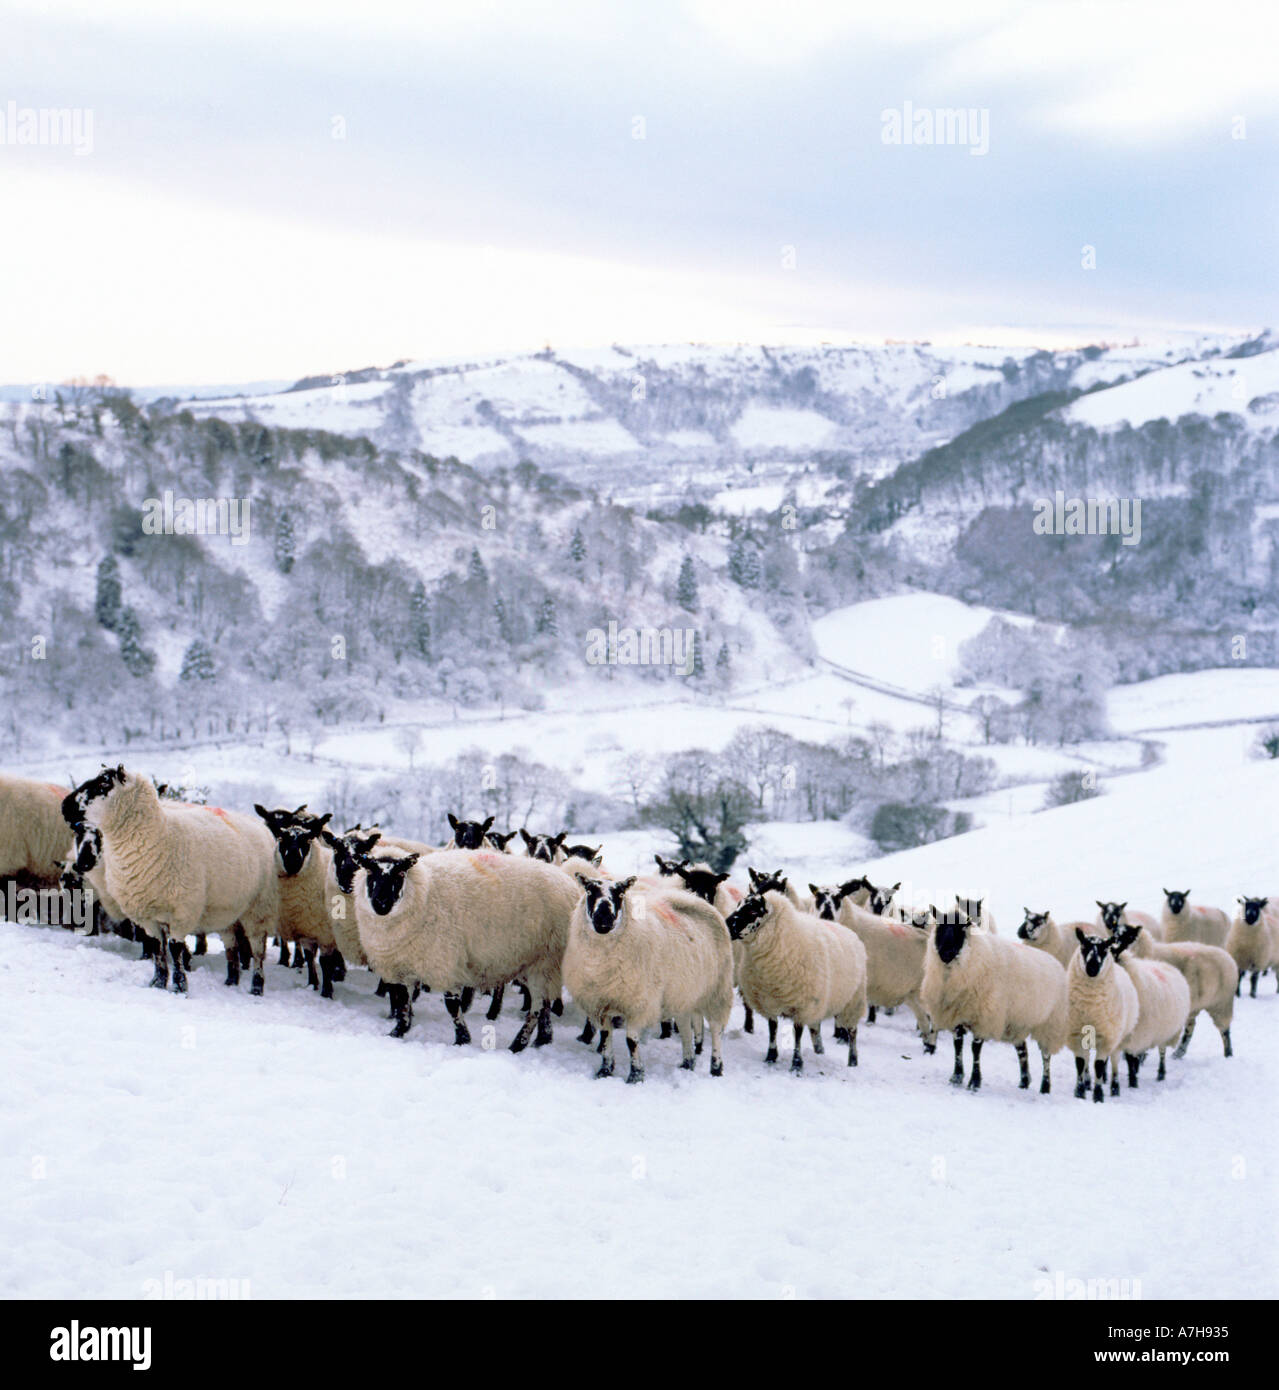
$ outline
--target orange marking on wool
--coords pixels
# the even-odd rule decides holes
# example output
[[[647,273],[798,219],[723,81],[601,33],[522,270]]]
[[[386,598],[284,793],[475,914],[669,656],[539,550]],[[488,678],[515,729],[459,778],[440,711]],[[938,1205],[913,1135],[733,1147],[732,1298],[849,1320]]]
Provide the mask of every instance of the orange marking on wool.
[[[912,934],[904,923],[895,922],[889,924],[889,929],[891,933],[900,936],[906,936]]]
[[[655,906],[655,911],[666,921],[672,925],[679,925],[679,916],[667,905],[659,902]]]
[[[60,799],[64,798],[67,794],[68,789],[52,784],[45,784],[48,790],[52,792]]]
[[[223,808],[219,807],[206,806],[205,809],[217,816],[232,829],[239,833],[239,828],[230,818],[227,812]]]
[[[740,889],[732,885],[727,885],[727,891],[733,901],[737,903],[741,903],[743,895]]]

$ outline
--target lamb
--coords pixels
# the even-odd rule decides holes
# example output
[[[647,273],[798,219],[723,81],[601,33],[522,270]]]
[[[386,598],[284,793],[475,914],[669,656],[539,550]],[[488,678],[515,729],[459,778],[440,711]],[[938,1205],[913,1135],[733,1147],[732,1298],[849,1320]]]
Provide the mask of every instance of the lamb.
[[[160,944],[152,986],[167,987],[166,944],[173,959],[174,990],[187,991],[182,959],[183,937],[218,932],[227,946],[228,984],[239,983],[239,933],[247,939],[254,965],[251,993],[263,994],[266,938],[277,929],[279,903],[274,840],[257,818],[215,808],[161,802],[153,783],[117,765],[83,785],[84,819],[102,833],[102,862],[107,890],[128,917],[156,934]]]
[[[1226,950],[1197,942],[1165,943],[1152,936],[1146,927],[1116,921],[1109,929],[1116,938],[1123,929],[1136,934],[1128,948],[1134,957],[1169,963],[1185,977],[1190,990],[1190,1012],[1185,1031],[1173,1055],[1179,1059],[1185,1055],[1200,1011],[1207,1011],[1222,1039],[1224,1056],[1233,1056],[1230,1034],[1237,978],[1234,961]]]
[[[567,831],[563,831],[555,836],[532,834],[522,827],[519,832],[525,844],[527,857],[546,863],[561,863],[564,857],[563,844],[567,837]]]
[[[448,849],[479,850],[483,848],[496,818],[490,815],[483,822],[475,821],[459,821],[452,813],[448,813],[447,818],[454,834],[443,848]]]
[[[1165,1060],[1167,1048],[1175,1046],[1187,1029],[1190,1016],[1191,997],[1189,984],[1180,971],[1164,961],[1137,959],[1127,952],[1142,931],[1140,927],[1127,925],[1121,927],[1113,939],[1112,949],[1123,970],[1127,971],[1136,989],[1138,1000],[1138,1018],[1122,1045],[1128,1070],[1128,1087],[1134,1089],[1138,1087],[1137,1072],[1145,1053],[1156,1046],[1159,1053],[1158,1082],[1166,1077]]]
[[[769,1046],[764,1060],[769,1063],[777,1061],[777,1018],[790,1017],[795,1032],[791,1072],[803,1072],[802,1039],[805,1026],[809,1029],[815,1053],[823,1052],[819,1025],[829,1016],[848,1033],[848,1066],[857,1066],[857,1027],[866,1011],[867,960],[865,947],[855,934],[798,910],[781,890],[756,886],[759,876],[752,874],[753,887],[727,921],[729,934],[742,948],[739,984],[746,1003],[769,1020]]]
[[[816,907],[815,915],[823,920],[838,922],[856,933],[866,950],[868,1021],[874,1022],[877,1008],[891,1009],[905,1003],[914,1014],[926,1054],[936,1051],[936,1032],[919,998],[930,917],[922,913],[907,923],[885,919],[857,906],[844,891],[845,885],[832,888],[809,884]]]
[[[392,1036],[404,1036],[411,1025],[410,986],[420,983],[443,991],[458,1045],[471,1041],[464,1019],[464,992],[492,989],[518,978],[527,981],[532,995],[531,1006],[509,1050],[523,1051],[537,1025],[536,1047],[552,1041],[551,1003],[561,997],[561,969],[569,921],[581,894],[580,885],[556,866],[488,851],[442,851],[425,858],[416,853],[400,854],[378,850],[383,856],[363,854],[355,884],[356,921],[365,958],[391,989],[396,1025]]]
[[[1231,923],[1225,912],[1216,908],[1191,905],[1189,899],[1190,890],[1180,891],[1163,889],[1166,900],[1160,917],[1164,940],[1170,943],[1181,941],[1200,941],[1207,944],[1224,948]]]
[[[62,813],[62,804],[69,794],[67,788],[47,783],[9,776],[0,776],[0,880],[25,875],[41,885],[55,885],[59,878],[59,863],[72,853],[72,833]]]
[[[732,1008],[733,970],[729,933],[721,913],[701,898],[674,887],[640,883],[632,876],[618,881],[586,879],[583,896],[572,915],[564,958],[564,982],[574,1000],[602,1032],[603,1054],[597,1077],[608,1077],[614,1073],[613,1036],[617,1027],[624,1027],[630,1059],[629,1084],[644,1081],[644,1070],[638,1049],[641,1032],[669,1017],[679,1022],[684,1068],[693,1071],[705,1024],[711,1033],[711,1076],[723,1075],[721,1040]]]
[[[1067,971],[1069,1014],[1067,1043],[1076,1058],[1076,1099],[1088,1096],[1088,1061],[1093,1058],[1094,1083],[1092,1094],[1095,1103],[1104,1103],[1107,1066],[1111,1074],[1111,1096],[1119,1095],[1118,1059],[1124,1043],[1138,1021],[1139,1004],[1136,988],[1128,972],[1116,964],[1112,939],[1076,928],[1078,948]]]
[[[1240,906],[1231,925],[1225,945],[1237,970],[1236,993],[1241,992],[1244,975],[1250,975],[1250,997],[1256,998],[1259,976],[1274,967],[1279,978],[1279,915],[1268,906],[1270,899],[1239,897]]]
[[[299,819],[298,813],[270,811],[255,802],[254,808],[271,833],[276,845],[276,868],[279,881],[279,934],[283,942],[294,941],[302,946],[308,971],[308,986],[319,989],[321,998],[333,999],[333,983],[344,974],[338,963],[345,960],[338,944],[326,889],[333,853],[321,839],[332,814]],[[316,969],[317,951],[319,959],[319,977]]]
[[[954,1030],[955,1063],[951,1084],[963,1084],[963,1039],[966,1032],[972,1032],[972,1069],[968,1085],[974,1092],[981,1086],[980,1053],[986,1039],[1014,1043],[1020,1064],[1020,1089],[1030,1087],[1026,1039],[1033,1036],[1041,1052],[1042,1064],[1041,1094],[1051,1092],[1051,1057],[1066,1044],[1068,1019],[1067,975],[1057,960],[1043,951],[1033,951],[982,929],[960,912],[940,915],[933,909],[936,924],[928,940],[920,997],[934,1028]]]
[[[1063,968],[1067,968],[1078,947],[1075,933],[1077,929],[1090,930],[1091,924],[1080,921],[1073,921],[1063,925],[1056,923],[1050,912],[1036,913],[1024,907],[1024,920],[1017,930],[1017,937],[1032,946],[1045,951],[1059,961]]]

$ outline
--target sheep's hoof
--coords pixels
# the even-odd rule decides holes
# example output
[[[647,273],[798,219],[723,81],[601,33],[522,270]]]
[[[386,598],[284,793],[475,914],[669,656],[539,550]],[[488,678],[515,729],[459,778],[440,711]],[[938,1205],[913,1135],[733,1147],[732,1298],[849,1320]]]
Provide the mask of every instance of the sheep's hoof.
[[[626,1080],[628,1084],[633,1084],[642,1083],[645,1078],[645,1073],[641,1067],[632,1066]]]
[[[833,1036],[835,1041],[839,1043],[846,1043],[848,1040],[848,1029],[836,1025]]]
[[[1233,1052],[1229,1029],[1222,1034],[1224,1056],[1229,1057],[1233,1056]]]
[[[188,988],[186,976],[184,974],[175,976],[173,983],[173,988],[175,993],[184,994],[188,992]]]
[[[923,1050],[926,1055],[934,1055],[936,1052],[936,1043],[923,1042]]]
[[[331,982],[326,982],[320,993],[320,998],[333,999],[334,995]]]
[[[801,1057],[793,1057],[790,1068],[791,1074],[802,1074],[804,1065]]]
[[[967,1089],[971,1091],[978,1091],[981,1087],[981,1077],[979,1072],[974,1071],[971,1076],[968,1083]]]
[[[770,1064],[775,1064],[778,1060],[778,1053],[776,1048],[770,1048],[767,1052],[764,1059],[765,1063]]]
[[[1074,1090],[1074,1096],[1078,1099],[1086,1099],[1088,1089],[1086,1084],[1082,1083],[1077,1085]]]
[[[1104,1103],[1104,1088],[1099,1085],[1095,1085],[1093,1089],[1093,1099],[1094,1103]]]
[[[1029,1075],[1024,1075],[1020,1077],[1019,1084],[1019,1089],[1029,1089],[1030,1085],[1030,1079]]]
[[[1183,1059],[1187,1050],[1185,1045],[1179,1045],[1172,1054],[1175,1060]]]
[[[454,1046],[469,1045],[472,1039],[469,1030],[465,1023],[459,1021],[455,1025],[455,1035]]]
[[[149,983],[149,987],[163,990],[167,988],[168,982],[167,977],[159,974],[155,974]]]
[[[527,1046],[527,1039],[517,1034],[510,1044],[508,1050],[513,1053],[521,1053]]]
[[[534,1038],[533,1045],[536,1048],[541,1048],[553,1042],[553,1036],[549,1030],[544,1032],[540,1027]]]
[[[960,1086],[964,1083],[964,1078],[962,1070],[957,1070],[950,1076],[950,1084],[956,1086]]]
[[[669,1039],[672,1035],[672,1023],[668,1020],[664,1020],[661,1024],[659,1035],[659,1040]]]
[[[562,998],[552,1001],[551,1006],[551,1012],[557,1017],[562,1016],[564,1007]]]
[[[255,972],[252,978],[250,992],[252,996],[262,996],[264,992],[264,980],[260,973]]]
[[[692,1071],[695,1070],[695,1059],[691,1057],[682,1059],[680,1065],[681,1069]]]
[[[589,1044],[595,1039],[595,1031],[594,1026],[588,1019],[581,1032],[575,1039],[580,1043]]]
[[[1051,1091],[1050,1081],[1046,1078],[1044,1078],[1039,1089],[1040,1094],[1049,1094]]]
[[[723,1064],[722,1059],[712,1059],[710,1067],[710,1075],[716,1077],[723,1075]]]
[[[405,1036],[409,1030],[409,1025],[403,1019],[397,1019],[394,1028],[389,1032],[388,1036],[397,1038]]]
[[[746,1033],[754,1033],[754,1019],[752,1015],[746,1019],[743,1025],[743,1031]]]
[[[596,1080],[611,1077],[614,1073],[614,1063],[612,1059],[606,1059],[601,1061],[599,1068],[594,1075]]]

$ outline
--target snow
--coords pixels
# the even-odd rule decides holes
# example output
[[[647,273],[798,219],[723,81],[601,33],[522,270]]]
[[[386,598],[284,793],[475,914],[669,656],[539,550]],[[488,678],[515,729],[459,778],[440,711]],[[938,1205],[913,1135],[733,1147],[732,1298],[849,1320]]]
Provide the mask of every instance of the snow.
[[[828,441],[837,428],[834,423],[817,412],[808,410],[749,406],[729,430],[737,444],[745,449],[798,448],[818,446]]]
[[[1260,668],[1227,668],[1164,676],[1143,683],[1114,687],[1108,695],[1108,712],[1112,728],[1128,732],[1210,721],[1279,719],[1279,670]]]

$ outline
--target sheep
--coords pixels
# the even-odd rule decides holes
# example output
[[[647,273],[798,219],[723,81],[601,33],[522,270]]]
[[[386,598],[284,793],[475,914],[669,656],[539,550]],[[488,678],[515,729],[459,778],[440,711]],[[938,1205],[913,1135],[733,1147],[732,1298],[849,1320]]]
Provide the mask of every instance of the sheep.
[[[1067,968],[1078,947],[1075,933],[1077,929],[1090,930],[1091,924],[1081,921],[1058,924],[1049,912],[1036,913],[1024,907],[1024,920],[1015,933],[1021,941],[1047,952],[1059,961],[1063,968]]]
[[[598,866],[602,863],[602,844],[594,849],[588,845],[582,844],[563,847],[564,861],[576,858],[588,861]]]
[[[1164,940],[1170,943],[1181,941],[1200,941],[1207,944],[1224,948],[1231,923],[1225,912],[1216,908],[1191,905],[1189,899],[1190,890],[1180,891],[1164,889],[1165,901],[1160,918]]]
[[[151,782],[117,765],[83,785],[85,820],[102,833],[105,886],[127,916],[157,934],[160,944],[152,986],[166,988],[169,976],[163,948],[166,944],[173,959],[174,991],[187,992],[182,960],[182,940],[187,934],[220,933],[227,947],[228,984],[239,983],[239,932],[247,939],[254,963],[251,993],[263,994],[265,939],[277,929],[279,903],[274,840],[258,819],[218,808],[162,802]]]
[[[955,902],[958,909],[973,925],[991,934],[997,934],[997,929],[993,915],[989,909],[983,907],[984,898],[966,898],[955,895]]]
[[[1075,1098],[1084,1099],[1088,1093],[1088,1059],[1093,1058],[1094,1083],[1092,1093],[1094,1103],[1104,1103],[1108,1064],[1111,1076],[1111,1096],[1119,1095],[1118,1060],[1123,1045],[1137,1023],[1139,1007],[1137,991],[1130,974],[1115,962],[1113,939],[1076,928],[1078,948],[1067,970],[1069,1012],[1067,1044],[1075,1056],[1076,1072]]]
[[[930,908],[936,921],[928,940],[919,998],[935,1029],[953,1029],[955,1056],[952,1084],[963,1084],[963,1039],[966,1032],[972,1033],[972,1069],[968,1085],[974,1092],[981,1087],[980,1052],[986,1039],[1014,1043],[1020,1066],[1020,1089],[1028,1089],[1030,1082],[1026,1039],[1033,1036],[1040,1050],[1042,1061],[1041,1095],[1051,1091],[1051,1057],[1066,1044],[1068,1013],[1066,974],[1056,958],[985,931],[959,911],[943,916]]]
[[[799,912],[811,915],[813,906],[812,901],[801,894],[781,871],[767,874],[752,869],[747,869],[753,891],[758,890],[759,892],[776,891],[781,892]]]
[[[867,1008],[867,960],[865,948],[857,935],[798,910],[782,891],[754,885],[728,919],[729,934],[742,948],[739,983],[743,997],[755,1011],[763,1013],[769,1023],[769,1046],[764,1061],[777,1062],[777,1018],[790,1017],[795,1032],[791,1072],[803,1071],[802,1042],[804,1027],[809,1029],[815,1053],[824,1052],[819,1029],[823,1019],[833,1016],[837,1025],[848,1033],[848,1066],[857,1066],[857,1027]]]
[[[496,818],[490,815],[483,822],[475,821],[459,821],[452,813],[448,813],[447,818],[454,834],[443,848],[448,849],[478,850],[485,847],[485,843]]]
[[[1231,925],[1225,945],[1237,970],[1236,993],[1241,993],[1244,976],[1250,974],[1250,997],[1256,998],[1259,977],[1269,968],[1274,968],[1279,979],[1279,914],[1269,907],[1269,897],[1253,898],[1239,897],[1240,908]]]
[[[321,839],[332,814],[298,820],[297,813],[268,810],[255,802],[254,809],[272,835],[276,848],[275,865],[279,881],[279,934],[283,942],[293,941],[304,948],[308,987],[319,990],[321,998],[333,999],[333,984],[340,976],[337,961],[342,960],[326,891],[333,850]],[[315,966],[318,951],[319,975]]]
[[[926,1054],[936,1051],[936,1033],[919,998],[930,917],[925,913],[915,914],[905,923],[879,917],[855,904],[844,891],[846,885],[832,888],[810,884],[818,918],[839,923],[855,932],[866,949],[868,1022],[874,1022],[877,1008],[891,1009],[905,1003],[914,1014]],[[839,1029],[835,1039],[841,1040]]]
[[[878,918],[887,915],[897,915],[893,908],[893,899],[895,894],[901,887],[900,881],[890,886],[879,886],[871,885],[867,880],[869,890],[865,906],[870,913]]]
[[[1166,1075],[1165,1060],[1167,1048],[1175,1046],[1187,1029],[1190,1016],[1191,996],[1190,987],[1184,975],[1168,962],[1133,957],[1128,951],[1143,929],[1130,924],[1120,927],[1113,940],[1112,950],[1117,960],[1133,981],[1138,996],[1138,1018],[1122,1045],[1128,1071],[1128,1087],[1134,1090],[1138,1085],[1137,1072],[1146,1052],[1154,1046],[1159,1050],[1159,1065],[1156,1080],[1163,1081]]]
[[[101,861],[102,853],[102,832],[80,821],[73,829],[74,851],[65,862],[66,869],[61,880],[64,887],[75,887],[68,879],[78,879],[81,886],[87,884],[96,905],[115,926],[117,933],[131,940],[136,939],[134,927],[123,910],[107,890]],[[144,942],[152,939],[142,933]]]
[[[1192,1037],[1199,1011],[1207,1011],[1222,1039],[1224,1056],[1233,1056],[1230,1033],[1236,986],[1235,962],[1226,950],[1197,942],[1163,943],[1143,926],[1115,921],[1109,928],[1115,938],[1122,929],[1136,934],[1128,948],[1134,957],[1164,962],[1174,966],[1185,978],[1190,990],[1190,1012],[1184,1033],[1173,1055],[1179,1059],[1184,1056]]]
[[[55,885],[59,878],[59,863],[73,852],[72,833],[61,809],[69,793],[67,787],[6,775],[0,777],[0,880],[25,876],[42,885]]]
[[[463,992],[494,988],[516,978],[528,981],[533,1003],[509,1050],[522,1052],[537,1025],[536,1047],[552,1041],[551,1002],[561,996],[561,968],[569,920],[581,894],[580,885],[556,866],[494,852],[452,850],[424,857],[416,853],[362,854],[354,892],[357,924],[365,958],[390,987],[396,1022],[393,1037],[407,1034],[413,1013],[407,987],[420,982],[443,991],[458,1045],[471,1041],[464,1017]]]
[[[727,926],[716,908],[690,892],[652,882],[645,884],[633,876],[618,880],[585,879],[583,895],[572,915],[564,958],[564,982],[572,998],[602,1032],[603,1054],[597,1077],[608,1077],[614,1073],[613,1037],[617,1027],[624,1027],[630,1059],[628,1083],[643,1082],[644,1069],[639,1050],[640,1033],[663,1019],[674,1018],[680,1025],[682,1068],[693,1071],[705,1024],[711,1033],[711,1076],[723,1075],[721,1040],[731,1012],[733,983],[732,954]]]
[[[563,845],[568,832],[564,830],[555,836],[532,834],[522,827],[519,832],[525,845],[527,857],[546,863],[560,864],[564,857]]]
[[[484,834],[485,846],[503,853],[511,853],[510,842],[515,838],[517,831],[501,832],[494,830],[490,830]]]

